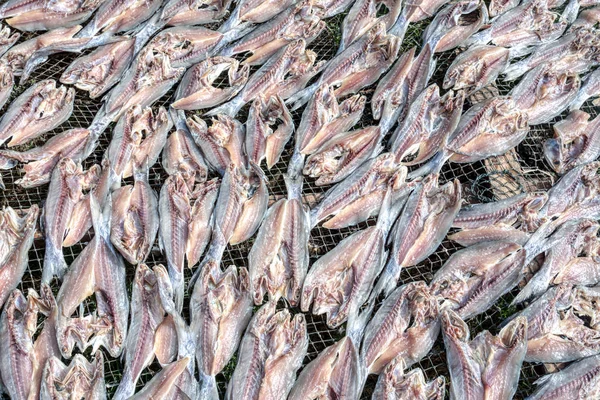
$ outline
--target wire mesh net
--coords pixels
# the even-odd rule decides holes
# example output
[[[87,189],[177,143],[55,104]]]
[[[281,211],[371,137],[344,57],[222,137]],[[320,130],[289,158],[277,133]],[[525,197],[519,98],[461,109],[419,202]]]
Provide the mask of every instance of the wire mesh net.
[[[465,164],[448,164],[441,170],[441,182],[458,179],[463,187],[464,197],[467,203],[487,202],[529,191],[548,189],[558,177],[544,160],[541,146],[544,140],[552,135],[551,123],[532,127],[526,139],[515,149],[505,155],[480,162]],[[1,171],[6,189],[0,196],[0,205],[24,210],[35,204],[43,205],[49,185],[26,190],[14,183],[25,174],[20,165],[10,170]],[[55,134],[71,128],[87,128],[100,108],[100,101],[90,99],[86,92],[77,90],[73,114],[64,124],[33,142],[16,149],[21,150],[41,144]],[[403,269],[401,283],[419,280],[431,281],[433,275],[460,246],[446,239],[427,260],[415,266]],[[317,225],[312,231],[309,246],[311,263],[334,247],[344,238],[376,222],[373,218],[356,226],[332,231]],[[310,341],[305,365],[312,360],[325,348],[333,344],[344,336],[344,328],[328,329],[323,317],[306,314]],[[517,310],[509,304],[518,289],[501,298],[488,312],[468,321],[473,336],[485,329],[497,334],[501,322]],[[49,78],[58,80],[65,69],[78,55],[62,53],[53,56],[36,70],[26,84],[16,86],[8,104],[34,82]],[[317,53],[317,60],[331,59],[336,53],[341,36],[342,14],[328,20],[326,29],[309,47]],[[29,254],[29,267],[19,287],[22,291],[32,288],[39,289],[44,255],[44,239],[39,231]],[[266,172],[271,203],[287,195],[283,177],[292,152],[289,144],[279,162]],[[449,379],[443,343],[440,338],[430,353],[417,366],[423,369],[428,380],[444,374]],[[545,372],[544,366],[524,363],[516,399],[522,399],[532,392],[533,382]],[[244,243],[226,248],[222,264],[247,267],[247,255],[253,243],[253,238]],[[123,368],[122,362],[105,354],[105,377],[109,397],[113,394],[120,380]],[[430,21],[426,20],[409,26],[400,52],[422,45],[422,33]],[[441,85],[445,72],[461,49],[456,49],[438,55],[436,69],[431,82]],[[328,187],[318,187],[312,179],[307,179],[304,186],[304,202],[311,208],[318,203]],[[100,137],[98,146],[84,164],[85,169],[100,161],[110,142],[113,124]],[[468,100],[473,103],[474,97],[487,98],[508,93],[515,84],[500,81],[495,85],[484,88]],[[158,193],[167,174],[157,162],[150,170],[150,184]],[[92,235],[88,234],[80,243],[64,249],[67,263],[71,263],[89,242]],[[236,356],[217,378],[220,394],[224,394],[227,382],[235,367]],[[167,263],[156,242],[147,261],[148,266]],[[138,388],[143,386],[161,367],[155,362],[144,371],[138,383]],[[371,105],[367,103],[364,115],[359,124],[363,127],[376,124],[371,115]],[[362,398],[369,398],[375,383],[375,377],[369,377]],[[167,106],[173,99],[173,89],[153,106]],[[134,267],[127,266],[128,291],[133,280]],[[245,123],[248,105],[236,117]],[[582,108],[595,117],[598,110],[586,105]],[[301,118],[301,110],[292,114],[297,127]],[[189,320],[187,305],[190,297],[186,293],[184,317]],[[94,304],[92,300],[86,304],[86,313],[93,311]],[[369,99],[374,86],[361,90]],[[26,33],[19,41],[23,41],[34,36]],[[186,283],[193,273],[186,270]],[[55,280],[53,290],[58,292],[58,285]],[[566,113],[555,119],[564,118]],[[293,313],[300,311],[292,308]]]

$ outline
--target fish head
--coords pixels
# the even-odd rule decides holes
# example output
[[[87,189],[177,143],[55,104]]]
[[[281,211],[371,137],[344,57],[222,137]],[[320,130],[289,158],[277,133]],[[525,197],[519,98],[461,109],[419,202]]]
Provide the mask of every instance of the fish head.
[[[410,295],[410,308],[413,314],[413,319],[411,327],[426,327],[439,319],[439,306],[438,299],[431,292],[429,288],[423,281],[416,283],[412,289],[412,293]]]
[[[212,124],[207,130],[208,134],[212,137],[219,146],[224,147],[229,143],[231,138],[234,134],[237,129],[242,129],[238,126],[239,122],[228,116],[223,114],[220,114],[211,120]]]
[[[452,341],[465,342],[465,343],[469,341],[470,335],[469,330],[467,325],[460,317],[456,312],[450,309],[444,309],[441,314],[441,319],[442,329],[444,333],[444,336],[450,338]]]
[[[515,318],[501,330],[498,336],[499,342],[500,345],[507,349],[513,349],[519,346],[524,345],[527,339],[527,333],[528,325],[527,318],[523,316],[519,316]]]
[[[343,162],[348,152],[343,146],[338,144],[333,146],[330,148],[312,155],[307,159],[306,164],[303,170],[303,174],[313,177],[317,177],[328,174],[334,174]]]

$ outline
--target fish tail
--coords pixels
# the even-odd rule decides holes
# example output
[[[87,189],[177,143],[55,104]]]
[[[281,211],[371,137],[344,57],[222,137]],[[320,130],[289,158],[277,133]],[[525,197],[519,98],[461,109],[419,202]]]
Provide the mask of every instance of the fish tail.
[[[473,34],[470,38],[465,41],[464,45],[467,46],[475,45],[480,44],[484,44],[489,43],[492,39],[492,30],[493,29],[490,28],[483,30],[474,35]]]
[[[352,339],[356,343],[361,343],[364,332],[367,325],[371,318],[371,315],[374,309],[375,303],[376,303],[375,298],[370,299],[367,305],[362,311],[358,310],[356,314],[352,313],[349,315],[346,332],[346,335]]]
[[[19,85],[25,85],[31,74],[38,66],[42,64],[48,60],[48,55],[43,51],[36,51],[29,59],[23,69],[23,71],[19,81]]]
[[[542,292],[545,285],[541,285],[541,280],[535,278],[528,282],[526,286],[522,288],[518,294],[511,303],[511,305],[517,305],[529,299]]]
[[[381,210],[378,217],[377,224],[381,226],[381,228],[384,232],[388,232],[400,213],[400,211],[403,207],[405,203],[404,198],[398,200],[394,202],[393,196],[393,189],[389,186],[388,186],[381,206]]]
[[[319,81],[306,88],[300,91],[285,101],[286,104],[292,104],[290,111],[296,110],[308,102],[310,98],[316,91],[319,85]]]
[[[527,64],[527,59],[526,59],[511,65],[504,70],[504,81],[512,81],[516,79],[525,73],[529,70],[529,66]]]
[[[161,19],[161,12],[158,12],[147,22],[139,32],[135,33],[134,55],[137,55],[142,48],[154,34],[163,27],[166,23],[166,21],[163,22]]]
[[[449,155],[447,151],[443,150],[437,153],[432,159],[422,166],[416,170],[408,174],[408,179],[413,179],[417,177],[425,176],[431,174],[435,174],[439,173],[446,161],[450,158],[450,153]]]
[[[90,210],[92,219],[92,223],[95,234],[100,236],[108,243],[110,243],[110,229],[112,205],[111,195],[109,191],[106,199],[98,199],[92,191],[90,194]],[[103,204],[99,202],[103,200]]]
[[[210,116],[214,116],[219,114],[223,114],[227,115],[231,117],[235,117],[236,115],[245,103],[242,98],[239,96],[232,100],[218,107],[213,109],[204,115]]]
[[[62,252],[62,248],[56,247],[52,242],[47,240],[46,244],[44,261],[44,265],[42,275],[42,283],[50,283],[54,275],[57,275],[61,279],[65,272],[68,267],[65,260]]]
[[[240,6],[238,3],[238,7],[237,5],[232,12],[229,17],[218,30],[220,32],[225,34],[240,24],[240,18],[239,20],[240,12]]]
[[[525,56],[532,53],[536,48],[536,46],[517,46],[509,49],[509,59],[513,59]]]
[[[394,290],[397,284],[398,279],[399,279],[402,266],[397,263],[393,254],[386,265],[384,270],[381,274],[377,283],[371,294],[370,303],[372,303],[382,294],[386,297]]]
[[[126,372],[123,377],[113,397],[113,400],[123,400],[128,399],[134,394],[135,390],[135,383],[130,377],[128,372]]]
[[[585,102],[590,97],[587,92],[580,90],[573,101],[571,103],[569,107],[570,112],[571,111],[575,110],[579,110],[581,107]]]
[[[404,12],[401,13],[401,14],[394,24],[389,30],[388,33],[397,37],[400,38],[401,43],[403,39],[407,30],[408,25],[408,21],[406,17]]]
[[[199,395],[198,400],[219,400],[218,390],[215,377],[213,376],[207,375],[200,372],[199,389]]]
[[[580,7],[579,2],[579,0],[570,0],[564,10],[562,14],[562,17],[566,20],[568,24],[572,24],[578,16]]]

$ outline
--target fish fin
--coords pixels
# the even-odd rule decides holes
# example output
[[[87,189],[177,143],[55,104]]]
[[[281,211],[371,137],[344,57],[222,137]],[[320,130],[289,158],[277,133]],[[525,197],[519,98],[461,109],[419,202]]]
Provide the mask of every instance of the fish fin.
[[[355,316],[353,312],[350,314],[348,319],[346,331],[346,335],[352,339],[356,343],[361,343],[367,325],[371,318],[374,308],[376,302],[374,297],[373,299],[370,299],[366,307],[361,311],[359,310]]]
[[[218,389],[216,384],[216,380],[214,376],[207,375],[200,372],[199,387],[199,399],[204,400],[218,400],[219,398]]]
[[[204,115],[209,116],[214,116],[220,114],[224,114],[234,118],[245,103],[241,97],[242,96],[238,96],[230,101],[222,105],[211,110]]]
[[[383,271],[380,275],[377,283],[375,287],[371,293],[371,297],[369,302],[374,302],[382,293],[385,298],[396,288],[398,279],[399,279],[402,266],[397,263],[392,255],[390,258]]]
[[[134,394],[136,385],[127,372],[126,372],[122,378],[120,383],[113,397],[113,400],[123,400],[128,399]],[[123,356],[125,353],[123,351]]]
[[[110,242],[110,230],[112,206],[112,198],[109,192],[102,206],[92,191],[90,194],[90,208],[93,226],[95,234],[100,235],[107,243]]]
[[[309,100],[314,94],[319,86],[319,81],[306,88],[300,91],[285,101],[285,104],[292,104],[290,111],[296,110],[309,101]]]
[[[578,16],[580,7],[579,2],[579,0],[570,0],[561,15],[567,22],[568,24],[572,24]]]
[[[480,44],[484,44],[489,43],[492,39],[492,32],[491,27],[487,29],[483,30],[474,35],[473,35],[463,43],[463,45],[469,47],[473,45]]]
[[[62,247],[57,248],[52,244],[46,241],[46,247],[44,261],[44,265],[42,275],[42,283],[48,284],[51,282],[54,275],[59,276],[57,277],[62,278],[68,267],[64,258],[62,251]]]
[[[509,49],[509,59],[512,59],[525,56],[526,55],[531,54],[536,48],[536,46],[516,46],[518,47],[513,47]]]
[[[413,179],[431,174],[438,174],[445,163],[449,159],[451,155],[447,150],[440,151],[432,158],[425,164],[416,170],[408,174],[408,179]]]
[[[512,81],[518,78],[525,73],[530,69],[527,62],[527,58],[509,66],[503,71],[505,81]]]
[[[402,42],[406,32],[409,24],[404,12],[405,8],[399,17],[391,28],[389,29],[388,34],[390,34],[396,36],[400,38],[400,42]]]

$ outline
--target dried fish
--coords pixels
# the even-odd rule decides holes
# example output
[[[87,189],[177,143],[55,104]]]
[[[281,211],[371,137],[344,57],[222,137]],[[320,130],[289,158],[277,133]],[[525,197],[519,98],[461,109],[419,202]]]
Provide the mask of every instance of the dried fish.
[[[514,101],[517,108],[527,113],[528,117],[528,124],[533,125],[548,122],[561,113],[566,109],[576,96],[581,84],[581,80],[577,74],[569,73],[556,73],[551,65],[540,65],[528,73],[524,78],[510,93],[510,95]]]
[[[6,52],[8,50],[17,42],[21,35],[17,32],[11,33],[10,28],[5,26],[0,28],[0,56],[4,55]]]
[[[186,247],[186,259],[190,267],[196,265],[199,261],[210,240],[212,232],[212,216],[219,190],[220,184],[218,178],[214,178],[209,181],[197,184],[191,194],[191,206],[188,239]]]
[[[141,400],[146,399],[163,400],[174,399],[172,390],[177,390],[180,377],[184,374],[188,365],[193,363],[189,357],[184,357],[165,366],[146,384],[142,390],[138,392],[129,399],[134,400]]]
[[[52,130],[67,120],[73,111],[75,92],[72,88],[68,89],[64,86],[57,87],[55,80],[43,80],[27,89],[12,102],[0,121],[0,145],[10,139],[7,145],[10,147],[26,143]]]
[[[488,12],[490,17],[495,17],[504,14],[508,11],[513,9],[520,5],[520,0],[491,0],[488,6]]]
[[[13,72],[6,59],[0,57],[0,109],[4,106],[10,97],[14,86],[14,81]]]
[[[303,369],[293,387],[287,400],[324,399],[330,400],[337,399],[354,399],[359,398],[362,389],[364,368],[361,364],[357,347],[351,338],[345,337],[324,350]]]
[[[84,398],[92,400],[101,400],[106,399],[106,389],[104,377],[104,357],[101,351],[96,351],[94,355],[94,359],[90,364],[85,357],[80,354],[76,354],[68,366],[62,363],[59,357],[54,357],[48,360],[44,372],[40,398],[48,399],[71,398]]]
[[[133,58],[134,38],[125,38],[125,39],[109,44],[100,47],[94,51],[73,61],[61,75],[60,82],[66,84],[72,84],[79,89],[89,92],[90,98],[94,99],[99,97],[116,84],[125,70],[130,64]]]
[[[378,380],[373,393],[372,400],[398,400],[411,398],[433,400],[443,400],[445,397],[445,378],[441,376],[430,382],[426,382],[422,369],[418,368],[405,372],[406,366],[401,356],[399,356],[390,362],[381,374]]]
[[[342,36],[340,46],[338,52],[342,51],[380,21],[383,21],[387,30],[391,28],[400,14],[403,4],[403,0],[357,0],[352,6],[342,23]]]
[[[494,82],[502,71],[508,66],[509,60],[509,50],[503,47],[488,45],[475,45],[459,55],[448,68],[444,77],[443,88],[456,90],[463,89],[467,90],[467,94],[472,93]]]
[[[23,216],[19,216],[13,208],[9,207],[4,207],[0,212],[0,309],[12,291],[16,288],[25,272],[29,261],[28,252],[32,245],[36,228],[37,219],[39,215],[39,207],[36,205],[32,205]]]
[[[267,99],[260,96],[252,103],[246,123],[245,148],[249,160],[258,165],[266,158],[267,169],[270,169],[278,162],[286,144],[290,139],[295,129],[292,117],[282,98],[276,95]]]
[[[381,374],[388,364],[397,357],[403,360],[403,366],[408,367],[421,360],[431,349],[439,334],[440,329],[438,304],[437,300],[431,293],[425,282],[419,281],[406,284],[396,289],[386,298],[377,312],[366,327],[362,344],[361,357],[366,364],[368,374]]]
[[[175,109],[192,110],[211,108],[231,99],[244,87],[248,80],[250,68],[247,64],[240,66],[238,61],[232,58],[219,56],[209,58],[190,68],[183,77],[177,91],[177,100],[170,105]],[[228,71],[228,87],[225,88],[212,86],[213,84],[221,75],[224,71]]]
[[[293,171],[288,171],[288,175],[284,176],[288,192],[288,197],[278,201],[269,208],[248,257],[250,277],[252,284],[254,303],[258,305],[262,303],[266,292],[270,301],[277,303],[282,296],[293,306],[299,304],[301,291],[308,268],[309,259],[308,244],[310,232],[310,219],[308,208],[302,204],[302,176],[295,175]]]
[[[464,319],[468,319],[487,310],[499,298],[517,285],[522,276],[522,269],[525,263],[525,249],[518,244],[507,242],[482,242],[460,250],[452,255],[436,273],[431,283],[431,289],[434,294],[443,297],[445,303],[452,309],[457,310],[459,316]]]
[[[221,372],[232,358],[239,345],[243,333],[252,315],[252,304],[251,283],[246,268],[237,269],[233,264],[225,272],[221,271],[219,264],[212,263],[203,267],[200,278],[195,285],[190,304],[191,324],[191,330],[197,338],[196,347],[196,358],[200,372],[200,391],[202,399],[219,399],[215,376]]]
[[[184,179],[199,182],[205,182],[208,172],[208,168],[200,151],[190,133],[187,129],[178,129],[170,134],[165,145],[162,156],[162,165],[165,171],[170,175],[181,174]],[[189,182],[187,186],[192,186]]]
[[[135,0],[131,1],[119,0],[105,0],[100,6],[92,19],[86,26],[79,35],[82,37],[91,37],[102,31],[105,34],[114,34],[133,30],[153,15],[160,8],[162,0]]]
[[[296,374],[308,349],[308,337],[305,316],[297,313],[293,318],[287,308],[276,312],[276,303],[270,302],[261,307],[254,315],[242,339],[237,364],[227,388],[225,398],[229,400],[238,399],[285,399],[294,384]]]
[[[395,23],[388,32],[403,39],[410,23],[418,22],[431,17],[435,16],[438,11],[446,2],[442,0],[416,0],[404,4],[402,11]]]
[[[27,1],[18,0],[12,0],[5,3],[0,9],[0,18],[4,19],[7,24],[22,31],[32,31],[49,30],[57,28],[64,28],[78,25],[86,21],[103,2],[103,0],[71,1],[67,0],[46,1],[42,0]]]
[[[230,5],[230,1],[226,0],[175,0],[166,4],[163,12],[171,17],[168,21],[168,25],[175,26],[181,25],[186,26],[198,25],[215,22],[224,17]]]
[[[282,13],[287,9],[294,8],[294,4],[299,0],[244,0],[238,2],[230,16],[220,28],[219,31],[229,35],[232,33],[243,36],[257,24],[272,21],[278,14]]]
[[[203,60],[206,56],[222,38],[223,34],[200,26],[193,27],[183,26],[166,29],[162,31],[151,40],[146,49],[155,53],[165,54],[168,58],[172,68],[178,68],[182,67],[187,68]]]
[[[581,88],[577,95],[573,101],[569,106],[570,110],[575,110],[580,108],[589,98],[596,97],[600,96],[600,69],[596,69],[596,70],[587,75],[584,80],[584,83]],[[597,99],[592,102],[593,105],[598,105],[598,101]]]
[[[573,285],[583,285],[588,286],[600,284],[600,263],[598,259],[598,255],[594,254],[593,256],[582,256],[574,258],[565,265],[552,281],[553,284],[558,285],[567,283]]]

